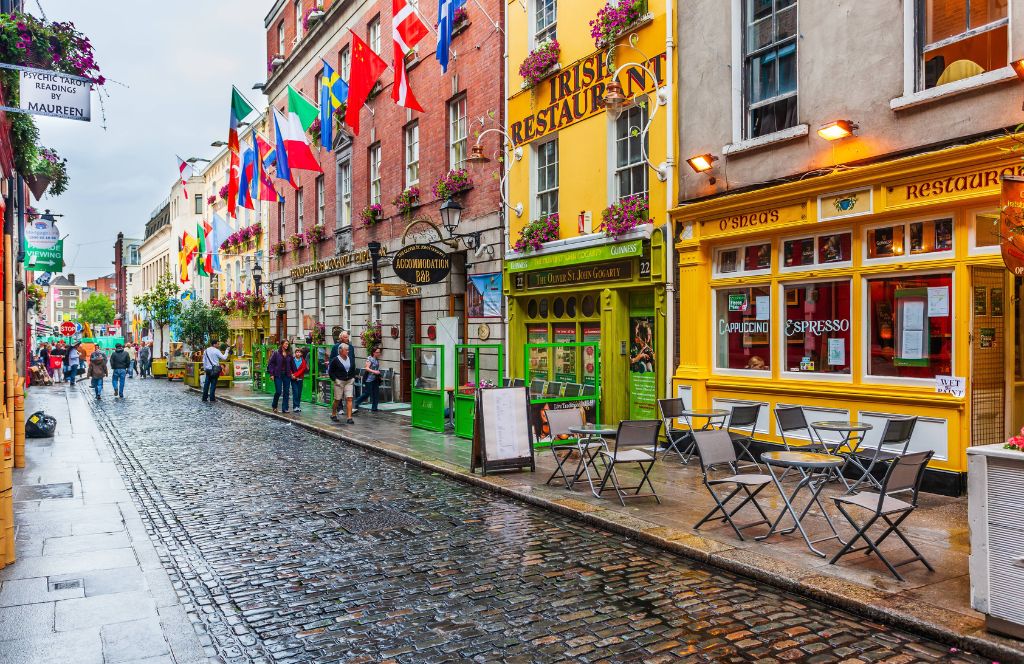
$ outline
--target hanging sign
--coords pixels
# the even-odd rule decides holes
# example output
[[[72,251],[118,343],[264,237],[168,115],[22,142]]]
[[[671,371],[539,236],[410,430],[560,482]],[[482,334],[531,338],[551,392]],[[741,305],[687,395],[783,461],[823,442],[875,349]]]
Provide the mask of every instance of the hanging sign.
[[[55,273],[62,272],[64,266],[63,255],[63,240],[58,240],[54,246],[50,248],[42,248],[31,245],[25,246],[25,252],[24,265],[26,269],[38,272],[39,271]]]
[[[404,247],[396,252],[392,260],[392,266],[395,273],[399,278],[407,283],[419,286],[439,283],[448,276],[451,270],[451,257],[441,249],[435,246],[426,244],[414,244]]]
[[[1002,179],[1000,226],[999,234],[1001,239],[1001,251],[1004,263],[1009,270],[1016,276],[1024,276],[1024,177],[1004,175]]]
[[[91,94],[92,82],[85,78],[48,70],[36,69],[0,63],[0,67],[19,71],[19,108],[0,106],[0,110],[26,113],[87,122],[91,120]]]
[[[25,242],[30,246],[42,249],[52,249],[60,239],[59,232],[52,219],[45,219],[41,217],[26,221],[25,228]]]

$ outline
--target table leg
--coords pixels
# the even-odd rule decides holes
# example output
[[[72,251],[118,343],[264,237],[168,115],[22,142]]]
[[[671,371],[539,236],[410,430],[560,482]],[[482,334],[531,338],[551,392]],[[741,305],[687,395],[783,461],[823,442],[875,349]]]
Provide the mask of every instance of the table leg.
[[[794,488],[791,494],[787,495],[781,483],[781,480],[770,463],[766,465],[773,481],[783,500],[785,506],[771,526],[768,532],[764,535],[755,537],[756,540],[762,540],[766,539],[776,532],[782,534],[786,534],[790,533],[799,526],[799,521],[791,502],[796,496],[802,487],[807,483],[808,479],[806,474]],[[785,531],[778,531],[778,526],[787,513],[794,518],[796,525],[792,528]]]
[[[768,533],[754,539],[763,540],[775,533],[788,534],[795,530],[799,531],[810,551],[823,558],[827,557],[825,553],[815,548],[813,544],[832,539],[837,539],[842,542],[831,520],[820,501],[820,494],[826,483],[827,477],[821,481],[815,482],[813,473],[805,473],[802,479],[788,496],[783,490],[781,484],[771,464],[767,464],[770,473],[784,501],[785,507],[771,527]],[[804,528],[801,521],[807,514],[811,506],[816,503],[834,535],[816,540],[811,540]],[[793,504],[799,493],[805,486],[810,487],[812,493],[808,504],[798,516]],[[794,527],[784,531],[778,531],[777,527],[787,513],[793,518],[795,523]]]

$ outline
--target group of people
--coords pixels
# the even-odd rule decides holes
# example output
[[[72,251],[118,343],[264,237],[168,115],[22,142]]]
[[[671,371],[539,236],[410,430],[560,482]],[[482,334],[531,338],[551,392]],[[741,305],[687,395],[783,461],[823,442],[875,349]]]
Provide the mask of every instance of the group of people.
[[[62,340],[55,343],[42,343],[36,351],[34,363],[44,371],[53,382],[65,382],[74,387],[78,378],[84,376],[93,381],[107,377],[107,355],[97,347],[89,355],[87,360],[83,360],[84,349],[82,342],[67,343]],[[136,375],[143,377],[149,377],[152,361],[152,348],[150,343],[142,344],[118,344],[109,358],[116,392],[123,397],[123,381]],[[90,383],[99,398],[102,391],[102,384]],[[99,358],[103,358],[103,372],[99,370]],[[114,359],[117,355],[116,365]]]
[[[126,378],[130,378],[137,366],[137,356],[133,358],[131,353],[127,350],[124,344],[118,343],[109,358],[98,346],[90,355],[86,374],[90,381],[90,385],[94,392],[97,400],[101,400],[105,377],[112,373],[112,385],[115,397],[123,399]]]
[[[340,423],[339,412],[344,402],[346,422],[352,424],[361,404],[370,399],[372,412],[378,411],[381,374],[380,363],[381,347],[372,348],[363,366],[362,393],[354,401],[354,387],[359,370],[355,357],[355,349],[347,332],[342,332],[331,350],[328,366],[328,373],[333,385],[331,421]],[[288,413],[291,401],[291,412],[301,412],[301,396],[304,379],[310,370],[306,348],[292,348],[288,340],[281,342],[269,359],[266,373],[274,379],[275,389],[272,406],[274,412]]]

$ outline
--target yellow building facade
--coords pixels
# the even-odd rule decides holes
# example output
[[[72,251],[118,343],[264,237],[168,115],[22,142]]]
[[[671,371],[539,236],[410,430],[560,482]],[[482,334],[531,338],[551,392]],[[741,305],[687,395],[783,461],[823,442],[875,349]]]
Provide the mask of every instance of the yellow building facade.
[[[859,419],[873,425],[865,444],[876,443],[889,416],[919,416],[911,450],[933,449],[932,486],[955,493],[963,488],[967,446],[1000,442],[1024,423],[1021,394],[1024,389],[1024,341],[1018,305],[1022,283],[1005,269],[1000,256],[998,226],[1001,176],[1024,174],[1024,163],[1004,137],[859,167],[839,169],[829,175],[693,202],[671,212],[676,228],[680,301],[680,359],[672,389],[688,406],[728,408],[736,404],[762,403],[757,436],[779,441],[773,410],[780,405],[802,405],[810,421]]]
[[[555,398],[600,384],[601,419],[612,421],[629,417],[656,417],[655,399],[664,394],[668,274],[665,268],[667,214],[671,200],[674,106],[672,17],[665,15],[673,3],[635,2],[633,18],[599,46],[589,24],[607,4],[600,0],[514,0],[506,6],[508,68],[506,132],[517,153],[508,160],[509,244],[514,248],[505,263],[504,288],[508,303],[510,376],[549,382],[545,392]],[[647,200],[648,220],[629,232],[612,238],[604,231],[602,213],[614,203],[629,198]],[[554,212],[558,214],[557,237],[547,237],[539,248],[514,249],[526,227]],[[548,39],[558,42],[557,64],[528,81],[519,72],[532,53],[552,47]],[[622,85],[623,104],[610,111],[604,101],[613,78]],[[528,344],[592,343],[595,347],[571,350],[523,348]]]

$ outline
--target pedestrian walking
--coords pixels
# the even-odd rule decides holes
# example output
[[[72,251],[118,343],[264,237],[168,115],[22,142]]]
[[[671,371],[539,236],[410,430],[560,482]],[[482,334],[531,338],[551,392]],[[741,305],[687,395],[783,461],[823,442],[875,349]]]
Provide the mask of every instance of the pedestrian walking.
[[[97,347],[90,356],[88,368],[88,376],[91,382],[91,386],[95,393],[96,400],[100,400],[103,388],[104,379],[108,374],[107,363],[107,359],[103,352]],[[72,375],[72,386],[74,383],[74,375]],[[77,362],[74,370],[77,371]]]
[[[282,413],[288,413],[289,406],[291,378],[293,366],[289,351],[290,347],[289,341],[284,340],[279,345],[278,349],[272,354],[267,367],[267,374],[274,378],[275,391],[272,403],[273,412],[278,412],[279,402],[283,396]]]
[[[50,346],[48,343],[43,343],[39,350],[39,361],[45,372],[52,377]]]
[[[125,382],[131,363],[131,359],[129,354],[125,349],[123,344],[117,343],[110,359],[110,367],[112,370],[112,384],[115,397],[123,399]]]
[[[220,362],[228,359],[221,348],[212,339],[203,354],[203,368],[205,375],[205,379],[202,394],[202,401],[212,403],[216,401],[216,396],[215,396],[217,385],[222,369]]]
[[[353,415],[358,414],[360,405],[369,398],[371,401],[371,412],[378,412],[380,382],[381,378],[380,361],[382,350],[381,346],[375,346],[371,351],[369,356],[366,361],[364,369],[365,374],[362,383],[362,391],[360,395],[353,405]]]
[[[130,364],[128,368],[127,377],[132,378],[136,371],[137,363],[137,351],[133,344],[128,344],[125,348],[125,350],[128,355],[130,360]]]
[[[72,345],[65,357],[65,376],[73,388],[75,386],[81,360],[79,350],[80,346],[80,342]]]
[[[296,347],[292,358],[292,367],[293,367],[291,380],[292,390],[292,412],[301,412],[301,399],[304,379],[309,372],[309,367],[307,359],[307,350]]]
[[[138,359],[140,367],[140,377],[143,378],[149,377],[152,358],[152,352],[148,343],[144,343],[138,353]]]
[[[67,349],[63,341],[60,341],[50,352],[51,356],[50,369],[52,378],[56,382],[63,382],[64,378],[64,368]]]
[[[350,334],[346,331],[342,331],[335,343],[332,347],[329,359],[329,361],[338,356],[340,346],[345,345],[349,348],[349,355],[351,358],[355,358],[355,349],[350,340]]]
[[[350,344],[341,343],[339,347],[339,354],[330,361],[328,373],[334,385],[334,397],[331,417],[332,421],[339,422],[338,413],[343,399],[346,405],[347,424],[354,424],[352,413],[354,385],[357,368],[354,359],[349,353]]]

